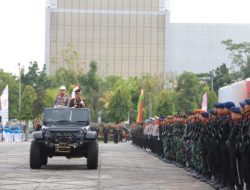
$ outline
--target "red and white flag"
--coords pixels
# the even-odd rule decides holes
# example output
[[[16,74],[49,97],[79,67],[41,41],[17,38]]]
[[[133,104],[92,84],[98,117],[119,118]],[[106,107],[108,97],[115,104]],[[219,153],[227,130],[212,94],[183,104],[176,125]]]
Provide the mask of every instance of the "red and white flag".
[[[207,107],[208,102],[207,97],[207,93],[204,94],[202,100],[203,98],[202,103],[202,109],[203,111],[207,111],[207,109],[208,105]]]

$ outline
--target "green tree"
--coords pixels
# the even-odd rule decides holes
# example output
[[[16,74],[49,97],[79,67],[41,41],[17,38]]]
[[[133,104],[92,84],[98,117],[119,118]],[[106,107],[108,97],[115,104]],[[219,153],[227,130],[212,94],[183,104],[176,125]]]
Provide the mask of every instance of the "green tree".
[[[21,75],[21,80],[24,85],[31,85],[34,89],[39,90],[43,90],[49,87],[51,82],[48,77],[46,73],[46,68],[45,64],[43,68],[40,72],[39,66],[38,68],[38,64],[35,60],[35,62],[30,62],[30,66],[28,68],[28,72],[26,73],[22,72]]]
[[[126,83],[126,85],[129,91],[129,93],[131,96],[131,105],[130,114],[129,118],[130,122],[136,122],[137,116],[137,106],[139,98],[141,91],[141,81],[136,77],[130,77],[129,79],[125,81]],[[147,107],[145,110],[145,105],[143,109],[143,114],[144,118],[148,115],[148,111]],[[144,96],[145,98],[145,94],[144,92]],[[145,90],[144,91],[145,93]]]
[[[98,103],[99,101],[99,110],[101,113],[101,117],[103,122],[107,122],[111,121],[109,119],[109,113],[108,115],[110,101],[111,99],[112,96],[113,98],[113,93],[115,93],[111,90],[107,90],[106,92],[102,94],[103,95],[99,98]]]
[[[177,113],[182,113],[180,114],[186,113],[193,110],[198,107],[198,104],[192,100],[191,100],[188,98],[183,97],[185,96],[184,93],[180,92],[177,92],[175,98],[176,109]]]
[[[227,85],[231,84],[233,81],[234,77],[230,72],[229,68],[227,68],[226,64],[222,64],[221,66],[217,67],[214,71],[210,72],[213,76],[213,88],[215,92],[218,92],[219,88],[220,88]]]
[[[83,75],[80,79],[80,83],[81,81],[82,86],[84,86],[85,93],[88,93],[89,94],[93,92],[94,91],[98,91],[99,87],[98,78],[96,72],[97,74],[97,63],[95,61],[91,61],[90,66],[89,64],[90,68],[90,69],[86,75]]]
[[[97,64],[95,61],[91,61],[90,65],[90,69],[86,75],[82,75],[79,79],[81,85],[84,91],[84,96],[86,97],[88,104],[91,109],[92,115],[93,120],[97,120],[98,104],[98,99],[100,98],[99,89],[100,80],[97,76]]]
[[[111,76],[107,76],[104,80],[99,79],[99,91],[98,106],[98,110],[101,114],[102,122],[109,122],[108,111],[108,109],[111,96],[112,98],[113,91],[110,89],[114,89],[113,88],[117,82],[118,81],[122,79],[120,76],[116,76],[112,75]]]
[[[26,73],[23,72],[25,71],[22,71],[21,76],[21,80],[24,85],[29,85],[33,87],[34,88],[36,88],[38,85],[38,77],[39,73],[38,75],[39,70],[38,63],[36,62],[30,62],[30,64],[28,68],[28,72]]]
[[[233,43],[233,41],[229,39],[228,40],[222,41],[222,44],[226,45],[226,51],[227,49],[230,53],[231,58],[232,56],[232,61],[233,65],[235,65],[240,69],[236,69],[240,71],[239,72],[238,77],[241,79],[245,79],[249,77],[250,77],[250,44],[249,42],[237,43]]]
[[[197,74],[198,78],[202,81],[207,83],[211,89],[214,88],[213,89],[217,94],[219,89],[220,88],[230,84],[237,80],[239,77],[239,72],[233,72],[228,68],[226,64],[223,64],[219,66],[214,70],[210,71],[209,73],[205,73]],[[213,86],[212,85],[213,83]]]
[[[118,81],[123,79],[122,78],[121,76],[109,75],[111,76],[107,76],[105,82],[104,81],[105,84],[101,86],[105,86],[106,88],[106,90],[113,88]]]
[[[22,96],[21,112],[19,116],[19,119],[27,121],[33,119],[34,119],[34,115],[33,110],[34,103],[37,97],[36,91],[35,90],[32,86],[28,85],[24,88],[24,90]]]
[[[22,83],[25,85],[29,85],[33,87],[36,91],[37,97],[36,101],[34,102],[33,109],[33,114],[36,118],[37,117],[42,113],[45,106],[45,102],[44,98],[46,93],[46,89],[50,87],[51,83],[46,73],[46,69],[45,64],[41,72],[40,70],[37,62],[30,62],[30,65],[27,73],[22,72],[21,79]]]
[[[67,89],[73,84],[77,84],[79,83],[78,79],[78,75],[72,71],[64,69],[65,68],[62,68],[58,69],[54,75],[50,77],[51,83],[51,87],[53,88],[57,88],[62,85],[66,86],[67,88]]]
[[[111,98],[110,99],[109,108],[108,106],[110,122],[111,121],[117,123],[127,120],[129,111],[130,111],[131,105],[131,96],[127,87],[126,88],[126,83],[124,83],[120,85],[116,88]]]
[[[58,94],[58,89],[56,88],[49,88],[51,89],[47,89],[45,95],[44,99],[45,103],[45,107],[53,107],[54,105],[55,98]]]
[[[163,90],[163,80],[161,76],[155,77],[148,75],[146,75],[142,77],[140,83],[141,86],[144,90],[145,98],[144,102],[145,108],[145,113],[148,114],[144,117],[150,117],[154,115],[152,114],[156,112],[155,111],[157,103],[157,94]],[[139,90],[139,87],[138,88]]]
[[[168,88],[166,89],[174,90],[176,88],[177,84],[177,74],[172,72],[168,72],[165,76],[164,83],[164,87]]]
[[[39,70],[38,74],[37,85],[36,89],[44,90],[50,87],[51,87],[51,81],[48,76],[46,72],[46,65],[44,65],[42,70],[41,71]]]
[[[173,115],[175,107],[174,100],[174,96],[173,92],[167,91],[168,90],[163,90],[160,94],[158,101],[157,107],[157,111],[158,115]]]
[[[199,90],[200,84],[198,78],[195,74],[189,72],[185,72],[179,76],[176,89],[177,94],[176,97],[175,102],[176,100],[176,106],[177,112],[187,112],[189,111],[197,108],[200,101],[200,95]]]
[[[36,94],[37,94],[35,102],[34,100],[33,109],[33,113],[34,117],[40,117],[41,113],[42,114],[45,107],[45,101],[46,91],[44,90],[36,90]]]

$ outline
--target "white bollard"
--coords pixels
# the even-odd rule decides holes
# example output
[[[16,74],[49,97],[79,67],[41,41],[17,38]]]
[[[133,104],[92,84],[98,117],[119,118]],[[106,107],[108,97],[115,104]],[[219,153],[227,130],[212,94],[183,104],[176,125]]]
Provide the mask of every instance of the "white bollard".
[[[18,137],[19,139],[19,133],[18,135],[17,130],[15,130],[14,133],[14,141],[15,143],[19,142]]]
[[[19,141],[22,142],[22,132],[20,130],[19,135]]]
[[[5,142],[9,142],[10,136],[9,138],[10,134],[9,131],[6,131],[5,134]]]
[[[11,142],[11,128],[9,126],[6,130],[6,139],[7,141],[5,142]]]
[[[13,130],[13,142],[16,142],[14,143],[18,142],[17,133],[17,128],[16,126]]]
[[[6,134],[5,130],[3,130],[3,134],[2,138],[4,138],[1,140],[6,141]]]
[[[19,129],[16,130],[16,136],[18,144],[19,143],[21,142],[21,130]]]
[[[11,128],[9,135],[9,142],[12,143],[14,138],[13,130]]]
[[[2,142],[3,136],[3,127],[4,126],[0,125],[0,144]]]

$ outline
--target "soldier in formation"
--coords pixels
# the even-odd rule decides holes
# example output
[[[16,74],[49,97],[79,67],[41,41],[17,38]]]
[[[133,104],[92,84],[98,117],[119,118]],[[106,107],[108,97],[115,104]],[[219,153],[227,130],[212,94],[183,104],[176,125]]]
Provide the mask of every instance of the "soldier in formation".
[[[109,127],[110,126],[105,125],[103,129],[104,141],[104,143],[108,143]]]
[[[113,140],[116,145],[119,141],[120,134],[121,130],[121,126],[118,124],[117,124],[113,126]]]
[[[240,102],[241,107],[236,107],[233,102],[217,103],[214,105],[214,109],[207,112],[200,110],[195,110],[185,115],[169,116],[159,122],[155,119],[146,120],[145,123],[132,130],[132,139],[133,143],[142,147],[146,150],[154,153],[160,156],[163,156],[163,160],[185,168],[193,176],[207,182],[216,189],[240,190],[245,188],[250,190],[250,98]]]

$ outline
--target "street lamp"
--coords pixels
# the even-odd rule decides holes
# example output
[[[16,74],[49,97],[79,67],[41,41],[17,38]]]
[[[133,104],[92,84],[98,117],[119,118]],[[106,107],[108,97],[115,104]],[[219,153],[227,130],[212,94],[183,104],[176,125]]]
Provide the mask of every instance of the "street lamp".
[[[22,64],[18,63],[19,71],[19,113],[20,115],[21,107],[21,65]]]
[[[214,90],[214,80],[213,82],[214,78],[214,73],[212,72],[210,76],[211,78],[211,88],[213,92]]]

